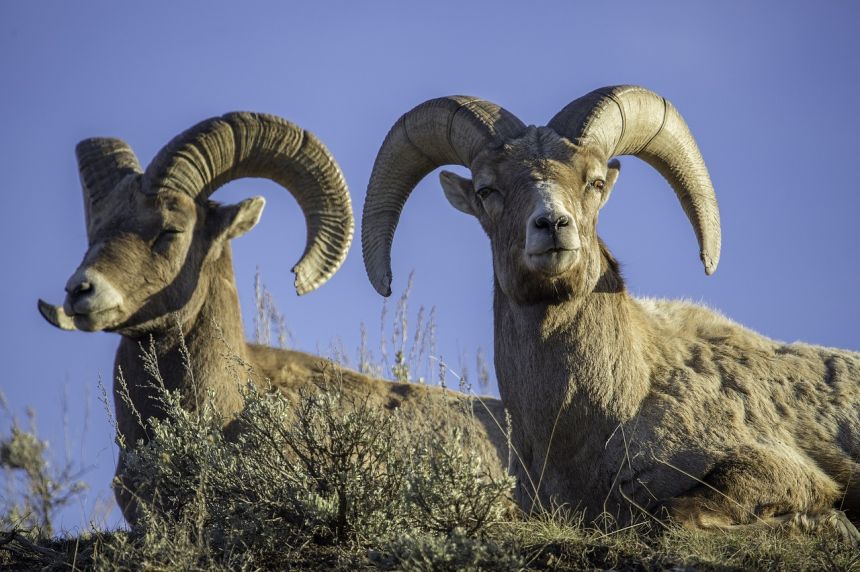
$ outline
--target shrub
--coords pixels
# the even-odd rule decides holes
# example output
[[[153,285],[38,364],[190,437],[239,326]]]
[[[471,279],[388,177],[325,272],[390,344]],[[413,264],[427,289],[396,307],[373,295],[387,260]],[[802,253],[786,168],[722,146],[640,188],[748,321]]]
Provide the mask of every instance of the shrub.
[[[428,535],[414,536],[408,533],[401,537],[384,545],[380,551],[372,551],[370,555],[371,562],[380,569],[412,572],[449,571],[453,572],[485,570],[502,571],[523,569],[524,561],[515,544],[499,542],[491,539],[474,538],[463,533],[462,529],[454,529],[450,534],[442,536]]]
[[[464,438],[459,429],[455,428],[448,437],[443,439],[434,433],[432,437],[419,440],[411,450],[411,462],[409,466],[406,492],[407,500],[416,510],[412,511],[413,516],[418,518],[412,522],[414,528],[450,537],[456,530],[460,536],[480,536],[494,523],[502,521],[510,507],[506,502],[515,483],[512,477],[494,479],[480,459],[467,453],[463,442]]]
[[[195,413],[182,408],[179,396],[154,383],[166,417],[147,421],[149,441],[125,448],[122,478],[138,496],[141,516],[136,533],[143,536],[158,533],[181,540],[185,554],[214,555],[254,554],[253,563],[278,561],[287,552],[306,558],[324,552],[352,558],[411,532],[425,540],[437,534],[442,540],[483,534],[506,513],[513,483],[510,478],[494,480],[481,460],[462,451],[463,436],[455,432],[453,437],[436,427],[407,425],[397,411],[380,410],[365,399],[344,394],[337,378],[319,380],[318,385],[303,389],[294,403],[278,392],[246,385],[244,409],[228,426],[225,438],[224,423],[208,401]]]
[[[30,408],[27,412],[28,422],[27,428],[21,425],[6,405],[5,397],[0,392],[0,409],[10,421],[8,434],[0,434],[0,470],[3,492],[0,496],[0,530],[19,529],[27,530],[30,537],[49,537],[53,535],[53,518],[57,511],[70,503],[86,489],[86,484],[80,478],[84,471],[68,458],[56,468],[50,461],[50,451],[47,442],[39,438],[35,414]]]

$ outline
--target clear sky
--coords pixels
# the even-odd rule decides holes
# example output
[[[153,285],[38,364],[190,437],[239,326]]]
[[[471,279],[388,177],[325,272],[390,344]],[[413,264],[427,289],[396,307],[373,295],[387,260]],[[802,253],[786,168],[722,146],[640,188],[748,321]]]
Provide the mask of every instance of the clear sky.
[[[91,489],[83,503],[63,512],[63,527],[84,526],[98,496],[107,497],[116,456],[109,424],[96,398],[98,377],[110,378],[117,335],[60,332],[43,321],[35,309],[37,296],[61,303],[64,283],[84,254],[87,242],[73,146],[89,136],[117,136],[131,144],[144,166],[169,139],[199,120],[236,109],[278,114],[314,132],[333,151],[349,182],[358,221],[374,156],[388,129],[401,114],[427,99],[450,94],[476,95],[503,105],[528,124],[543,124],[569,101],[601,85],[640,83],[670,99],[685,116],[709,166],[724,221],[722,260],[714,277],[703,274],[693,233],[668,185],[646,163],[628,157],[598,231],[623,265],[629,287],[635,294],[698,300],[771,337],[860,350],[860,266],[856,251],[860,241],[860,190],[854,169],[859,156],[860,4],[848,1],[594,2],[274,2],[0,2],[0,227],[0,264],[5,315],[0,328],[1,387],[18,415],[31,404],[56,453],[65,448],[61,396],[68,394],[68,444],[88,470]],[[401,292],[414,269],[413,307],[436,306],[439,352],[455,369],[462,353],[471,365],[478,346],[492,354],[491,271],[489,244],[475,221],[448,206],[434,173],[419,185],[404,210],[393,249],[394,293]],[[253,180],[230,183],[213,197],[228,202],[263,193],[269,201],[260,226],[234,243],[237,278],[248,332],[252,332],[253,274],[259,266],[301,349],[326,354],[337,339],[354,359],[362,320],[376,340],[382,302],[365,277],[358,239],[340,272],[318,291],[297,299],[289,270],[303,251],[305,231],[302,215],[290,195],[270,183]]]

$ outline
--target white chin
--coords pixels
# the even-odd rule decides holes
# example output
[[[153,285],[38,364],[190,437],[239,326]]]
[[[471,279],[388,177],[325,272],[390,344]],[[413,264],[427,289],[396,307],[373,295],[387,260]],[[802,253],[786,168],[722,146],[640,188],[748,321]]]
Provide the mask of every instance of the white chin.
[[[79,330],[88,332],[101,331],[110,328],[118,323],[119,311],[117,308],[112,308],[88,314],[78,314],[74,316],[74,324]]]
[[[566,272],[575,265],[579,258],[579,250],[568,250],[564,251],[553,251],[535,255],[527,255],[527,266],[534,271],[550,276],[557,276]]]
[[[100,331],[105,327],[90,316],[86,315],[76,315],[74,318],[75,325],[78,330],[88,332]]]

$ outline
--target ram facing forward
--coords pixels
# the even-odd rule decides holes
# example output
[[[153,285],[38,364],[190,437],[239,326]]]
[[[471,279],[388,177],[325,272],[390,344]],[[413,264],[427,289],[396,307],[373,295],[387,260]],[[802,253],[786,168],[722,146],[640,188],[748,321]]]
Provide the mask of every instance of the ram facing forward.
[[[562,504],[583,510],[590,520],[607,512],[622,525],[638,515],[667,513],[687,526],[708,527],[787,524],[808,527],[827,524],[856,539],[858,533],[837,506],[857,521],[860,511],[860,353],[772,341],[705,308],[682,302],[638,300],[627,293],[617,263],[596,233],[598,213],[607,200],[621,168],[614,156],[635,154],[658,170],[670,183],[695,231],[706,273],[716,270],[720,251],[720,220],[712,184],[694,139],[674,106],[659,95],[636,86],[602,88],[570,103],[544,127],[528,127],[501,107],[473,97],[448,97],[428,101],[404,115],[390,131],[377,157],[364,206],[362,238],[366,268],[372,284],[382,295],[390,295],[390,249],[401,209],[418,180],[440,165],[459,164],[471,169],[472,180],[442,171],[441,183],[451,205],[476,217],[491,240],[494,275],[495,362],[502,401],[513,417],[513,443],[520,457],[518,495],[524,509]]]
[[[234,275],[229,240],[250,230],[261,217],[265,199],[256,197],[228,206],[207,200],[221,185],[242,177],[266,177],[290,190],[302,209],[308,226],[306,249],[294,269],[296,290],[301,295],[318,287],[331,277],[346,257],[354,229],[350,197],[339,167],[323,144],[310,133],[278,117],[252,113],[233,113],[203,121],[180,135],[161,150],[144,173],[131,149],[119,139],[86,139],[76,147],[83,190],[89,246],[83,261],[67,282],[65,305],[57,308],[40,300],[39,309],[47,320],[61,329],[116,332],[122,335],[115,361],[115,372],[124,374],[132,405],[143,419],[164,417],[155,386],[140,357],[141,347],[152,343],[166,388],[179,391],[182,405],[192,410],[211,396],[218,414],[229,423],[244,405],[239,382],[245,380],[229,364],[239,362],[250,366],[249,380],[264,387],[272,386],[294,398],[303,386],[326,379],[336,382],[347,402],[367,403],[389,410],[399,409],[411,421],[462,428],[491,471],[503,473],[505,438],[494,418],[505,418],[498,400],[484,399],[484,404],[464,408],[465,396],[410,384],[389,383],[327,364],[323,359],[299,352],[280,350],[246,343]],[[119,434],[132,445],[147,435],[115,382],[114,397]],[[133,521],[137,510],[133,485],[120,481],[115,491],[126,518]],[[123,460],[121,455],[116,474],[123,475]],[[191,368],[185,365],[183,342]]]

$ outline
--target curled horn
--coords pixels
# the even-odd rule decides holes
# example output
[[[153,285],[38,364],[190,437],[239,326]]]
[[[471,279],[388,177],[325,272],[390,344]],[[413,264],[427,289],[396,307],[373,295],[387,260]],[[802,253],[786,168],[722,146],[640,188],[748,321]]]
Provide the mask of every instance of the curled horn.
[[[328,149],[311,133],[279,117],[255,113],[237,112],[205,120],[177,136],[160,151],[145,171],[141,187],[145,193],[172,191],[185,193],[197,200],[204,200],[225,183],[244,177],[259,177],[269,179],[288,189],[300,205],[307,223],[307,243],[301,258],[293,268],[297,293],[304,294],[317,288],[330,278],[345,259],[353,235],[354,225],[349,192],[341,171]]]
[[[125,176],[142,174],[142,170],[134,153],[125,142],[114,138],[90,138],[81,141],[76,147],[76,154],[85,207],[85,217],[88,239],[92,241],[94,231],[99,223],[100,203],[117,185]]]
[[[92,244],[94,233],[101,221],[102,201],[128,175],[140,175],[142,171],[135,154],[125,142],[114,138],[89,138],[81,141],[76,147],[76,155],[78,163],[80,180],[83,193],[85,218],[88,241]],[[52,305],[39,298],[38,308],[43,317],[55,327],[65,330],[77,330],[73,318],[66,313],[62,306]]]
[[[721,239],[719,211],[712,183],[699,149],[682,116],[670,102],[652,91],[637,86],[615,86],[598,89],[571,102],[552,118],[547,126],[580,145],[599,149],[607,160],[613,156],[634,155],[646,161],[665,177],[674,190],[695,232],[700,248],[700,256],[708,276],[714,272],[719,262]]]
[[[524,124],[508,111],[492,103],[478,98],[462,96],[450,96],[430,100],[416,107],[402,116],[389,131],[378,153],[369,182],[362,220],[362,248],[366,271],[375,289],[384,296],[390,296],[391,272],[390,259],[393,236],[403,207],[411,192],[421,179],[434,169],[442,165],[455,164],[469,167],[479,152],[492,142],[508,140],[524,130]]]

